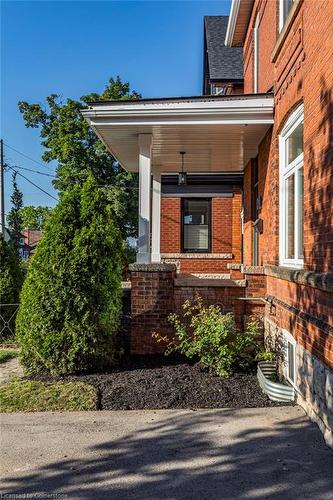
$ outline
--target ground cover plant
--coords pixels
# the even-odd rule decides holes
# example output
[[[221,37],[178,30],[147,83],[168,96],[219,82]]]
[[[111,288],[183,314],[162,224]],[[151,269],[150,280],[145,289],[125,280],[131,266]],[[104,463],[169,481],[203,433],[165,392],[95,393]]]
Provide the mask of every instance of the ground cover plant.
[[[0,363],[3,363],[10,359],[12,359],[18,356],[18,351],[10,350],[0,349]]]
[[[260,323],[258,318],[254,316],[249,319],[244,331],[240,331],[237,327],[232,313],[224,314],[219,306],[213,305],[205,306],[201,297],[197,295],[193,301],[186,301],[183,305],[183,313],[181,318],[177,313],[169,315],[169,321],[174,328],[175,336],[171,339],[156,333],[152,334],[158,342],[166,342],[167,346],[165,354],[168,355],[173,352],[179,352],[190,359],[197,359],[202,366],[214,369],[219,376],[230,376],[235,369],[245,369],[255,362],[255,358],[262,349],[259,341],[260,333]]]
[[[46,372],[54,374],[62,374],[94,369],[103,369],[112,362],[115,354],[113,340],[120,324],[121,310],[121,278],[123,263],[123,241],[106,192],[100,188],[91,175],[82,186],[76,185],[66,191],[48,219],[42,238],[31,261],[21,294],[21,301],[16,324],[16,335],[20,351],[20,360],[27,374]]]
[[[6,385],[0,387],[0,410],[3,412],[22,412],[45,411],[74,411],[95,410],[97,405],[97,396],[95,388],[90,385],[80,382],[68,382],[64,383],[59,381],[53,383],[34,380],[28,380],[14,379]]]

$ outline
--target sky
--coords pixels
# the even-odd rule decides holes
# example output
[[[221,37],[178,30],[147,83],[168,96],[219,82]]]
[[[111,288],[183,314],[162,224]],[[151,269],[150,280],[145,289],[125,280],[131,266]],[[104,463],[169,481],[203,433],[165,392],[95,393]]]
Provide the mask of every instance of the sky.
[[[53,175],[56,163],[45,165],[41,158],[43,152],[38,130],[26,128],[17,106],[18,101],[23,100],[32,103],[43,103],[47,95],[55,93],[76,99],[85,94],[102,91],[110,77],[120,75],[122,80],[130,82],[131,88],[146,97],[200,95],[202,91],[203,65],[203,16],[208,15],[229,15],[230,0],[210,1],[66,1],[1,1],[1,136],[4,141],[5,160],[10,164]],[[19,187],[23,193],[24,205],[35,205],[54,206],[56,201],[27,182],[21,177],[17,177]],[[57,194],[52,185],[52,177],[21,170],[20,172],[57,199]],[[11,174],[5,171],[5,211],[10,210]]]

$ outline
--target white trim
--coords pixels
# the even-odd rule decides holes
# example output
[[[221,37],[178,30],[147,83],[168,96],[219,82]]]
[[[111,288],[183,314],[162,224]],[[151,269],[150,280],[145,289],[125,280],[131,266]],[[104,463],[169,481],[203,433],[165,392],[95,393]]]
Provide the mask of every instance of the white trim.
[[[82,110],[83,115],[91,125],[127,125],[178,124],[208,124],[212,123],[223,124],[245,124],[249,123],[268,124],[274,123],[273,116],[274,101],[273,97],[260,98],[215,99],[199,101],[186,101],[138,102],[125,103],[92,104],[89,109]]]
[[[225,41],[225,45],[231,48],[234,35],[239,9],[240,4],[240,0],[232,0],[227,29]]]
[[[279,0],[279,32],[281,32],[288,18],[289,13],[292,8],[292,6],[290,9],[287,16],[285,18],[284,5],[284,0]],[[293,4],[295,1],[296,0],[292,0]]]
[[[254,65],[254,86],[253,91],[254,93],[258,93],[258,78],[259,76],[258,72],[259,62],[259,21],[260,19],[259,12],[256,17],[255,24],[253,31],[254,49],[254,59],[253,57]]]
[[[161,209],[161,175],[157,172],[153,172],[152,198],[152,249],[151,262],[161,262],[160,249],[160,231]]]
[[[139,152],[139,217],[138,244],[137,263],[150,263],[151,258],[150,255],[150,201],[151,179],[151,158],[152,136],[151,134],[141,134],[138,136]]]
[[[298,257],[299,243],[299,205],[298,201],[299,195],[299,179],[297,174],[304,164],[304,152],[288,164],[287,161],[287,140],[295,129],[302,123],[304,123],[304,107],[302,103],[288,119],[284,127],[279,136],[279,191],[280,195],[279,210],[279,257],[280,265],[283,266],[298,268],[303,268],[304,263],[304,259]],[[294,216],[295,223],[294,226],[294,253],[295,257],[291,259],[286,256],[287,234],[288,223],[287,216],[287,194],[286,181],[293,173],[295,177]]]
[[[296,388],[297,373],[296,372],[297,367],[296,360],[296,341],[294,337],[286,330],[282,329],[283,338],[284,342],[284,375],[286,379],[292,386]],[[291,360],[293,366],[294,380],[290,379],[289,376],[289,371],[290,361],[289,356],[288,343],[289,343],[293,346],[294,354],[293,360]]]

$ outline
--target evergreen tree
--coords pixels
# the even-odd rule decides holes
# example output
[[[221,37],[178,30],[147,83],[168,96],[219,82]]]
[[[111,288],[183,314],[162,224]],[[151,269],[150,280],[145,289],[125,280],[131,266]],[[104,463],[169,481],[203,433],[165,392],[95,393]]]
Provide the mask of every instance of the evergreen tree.
[[[12,178],[13,192],[12,190],[11,201],[12,207],[7,216],[7,220],[11,236],[11,240],[14,248],[18,254],[19,240],[21,236],[22,227],[22,223],[21,210],[23,206],[23,195],[18,186],[16,179],[17,174],[18,173],[14,172]]]
[[[5,241],[2,235],[0,235],[0,304],[2,320],[0,322],[0,339],[3,340],[7,338],[10,334],[10,330],[8,328],[4,328],[4,321],[8,321],[10,329],[14,332],[15,326],[15,322],[9,320],[15,311],[16,306],[10,306],[10,304],[17,304],[19,299],[19,295],[22,283],[22,275],[19,258],[12,246]]]
[[[17,339],[21,349],[21,361],[28,374],[46,371],[56,374],[62,374],[105,367],[112,362],[114,354],[113,338],[119,327],[121,311],[121,277],[123,244],[119,229],[115,221],[114,212],[103,189],[98,188],[95,180],[90,175],[83,186],[76,185],[69,187],[47,221],[43,236],[31,261],[21,295],[21,304],[17,320]]]

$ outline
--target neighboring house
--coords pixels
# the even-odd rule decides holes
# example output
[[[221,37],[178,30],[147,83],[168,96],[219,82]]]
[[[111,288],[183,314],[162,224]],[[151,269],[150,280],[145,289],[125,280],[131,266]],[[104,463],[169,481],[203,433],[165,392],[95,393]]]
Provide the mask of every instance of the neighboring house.
[[[220,95],[239,94],[243,93],[244,82],[243,81],[243,59],[242,48],[230,48],[225,46],[225,40],[228,23],[228,16],[206,16],[204,19],[204,67],[203,90],[203,95]]]
[[[231,50],[243,48],[244,94],[216,95],[181,98],[143,99],[139,101],[107,101],[93,103],[82,113],[108,148],[126,170],[139,172],[139,232],[137,264],[131,267],[132,295],[132,324],[131,349],[133,353],[152,353],[162,346],[153,342],[151,332],[158,330],[161,334],[170,332],[167,320],[168,313],[179,309],[182,302],[199,292],[207,302],[218,303],[227,311],[232,310],[239,325],[250,313],[259,312],[264,315],[266,340],[283,343],[285,377],[296,389],[299,402],[319,425],[327,442],[333,445],[333,206],[333,87],[333,1],[289,0],[233,0],[226,35],[226,44]],[[206,19],[206,38],[210,28]]]
[[[33,255],[36,249],[37,245],[40,240],[42,236],[42,231],[38,230],[24,229],[21,234],[19,242],[19,254],[22,259],[26,260]]]

